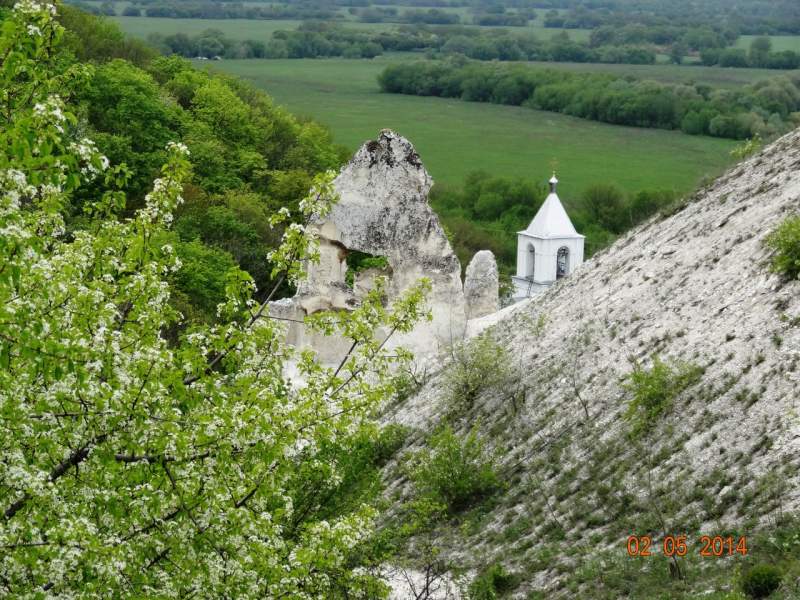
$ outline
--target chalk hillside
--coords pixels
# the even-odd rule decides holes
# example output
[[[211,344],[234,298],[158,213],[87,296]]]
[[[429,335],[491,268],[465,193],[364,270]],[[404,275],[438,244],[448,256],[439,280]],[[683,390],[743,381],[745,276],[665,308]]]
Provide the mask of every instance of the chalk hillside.
[[[387,494],[394,500],[411,497],[414,489],[403,460],[427,444],[431,433],[448,422],[461,435],[474,428],[498,457],[501,490],[435,528],[447,564],[473,576],[496,562],[516,579],[510,598],[572,598],[663,597],[636,587],[641,578],[675,577],[665,557],[656,555],[643,564],[624,555],[628,535],[689,534],[691,551],[681,565],[688,591],[722,598],[732,581],[717,562],[697,558],[700,534],[755,535],[781,516],[795,512],[800,501],[800,417],[797,413],[800,370],[800,281],[788,281],[770,270],[770,253],[763,240],[784,218],[800,210],[800,130],[778,140],[693,195],[672,213],[641,226],[586,262],[577,272],[500,319],[483,333],[508,369],[485,380],[468,399],[460,395],[455,369],[482,369],[457,351],[417,377],[421,386],[386,409],[383,419],[409,427],[408,445],[386,468]],[[648,417],[631,413],[633,371],[649,374],[654,365],[662,365],[670,391],[658,414]],[[613,580],[635,571],[626,584]]]

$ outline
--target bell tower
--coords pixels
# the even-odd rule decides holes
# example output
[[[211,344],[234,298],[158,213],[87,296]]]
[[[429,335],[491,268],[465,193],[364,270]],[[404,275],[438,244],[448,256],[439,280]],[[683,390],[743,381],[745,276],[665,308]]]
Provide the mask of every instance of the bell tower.
[[[516,275],[512,277],[514,288],[514,300],[520,300],[544,291],[559,279],[568,276],[583,262],[585,237],[577,233],[557,194],[558,180],[554,172],[549,182],[550,190],[549,194],[526,230],[518,232],[517,264]]]

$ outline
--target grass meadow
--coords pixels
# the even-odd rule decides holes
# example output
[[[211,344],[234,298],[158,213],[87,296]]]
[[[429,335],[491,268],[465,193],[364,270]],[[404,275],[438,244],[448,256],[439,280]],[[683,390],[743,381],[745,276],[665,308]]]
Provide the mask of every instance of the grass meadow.
[[[731,160],[729,153],[735,142],[660,130],[613,126],[525,108],[463,102],[459,100],[380,94],[375,78],[388,63],[422,58],[422,54],[389,54],[372,60],[324,59],[284,60],[230,60],[199,64],[250,79],[293,112],[329,125],[336,141],[353,150],[384,128],[393,128],[412,140],[436,181],[446,184],[460,184],[468,172],[481,169],[500,175],[544,179],[553,160],[557,160],[565,194],[576,194],[594,182],[612,182],[631,192],[647,188],[670,188],[680,191],[692,190],[701,178],[719,173]],[[722,87],[736,87],[784,73],[760,69],[731,69],[684,65],[616,65],[573,63],[524,63],[533,66],[572,71],[604,72],[668,82],[700,82]],[[128,34],[144,38],[151,33],[197,33],[213,27],[236,39],[268,39],[275,30],[297,28],[299,20],[177,19],[137,17],[114,17]],[[394,29],[398,24],[388,23],[367,24],[354,21],[343,11],[343,26],[365,29]],[[791,48],[800,37],[774,36],[775,49]],[[526,29],[547,38],[562,30],[544,28],[535,21]],[[570,30],[572,39],[588,39],[587,30]],[[744,35],[739,45],[749,46],[750,40]]]
[[[243,40],[249,39],[267,41],[275,31],[296,29],[301,22],[297,20],[257,20],[235,19],[179,19],[156,17],[112,17],[127,34],[144,39],[151,33],[158,33],[166,35],[180,32],[189,35],[196,35],[207,29],[218,29],[224,32],[230,39]]]
[[[729,153],[736,142],[661,130],[614,126],[531,109],[439,98],[381,94],[376,83],[377,74],[393,59],[389,56],[369,61],[340,59],[278,60],[231,60],[200,64],[251,80],[294,113],[311,117],[329,126],[336,141],[353,150],[384,128],[392,128],[412,141],[435,180],[447,184],[460,184],[468,172],[481,169],[494,174],[545,180],[548,176],[551,162],[556,159],[565,197],[578,194],[587,186],[599,182],[612,182],[629,191],[651,188],[671,188],[682,192],[691,190],[703,176],[719,173],[731,160]]]
[[[228,38],[240,40],[251,39],[263,41],[269,39],[274,31],[296,29],[301,21],[293,20],[256,20],[234,19],[179,19],[155,17],[132,17],[118,16],[113,18],[127,34],[145,39],[151,33],[171,34],[180,32],[192,35],[211,28],[221,30]],[[565,30],[574,41],[588,41],[590,31],[578,29],[559,29],[545,28],[534,23],[526,27],[501,27],[492,29],[504,29],[532,33],[543,39],[548,39]],[[393,23],[364,23],[347,19],[336,22],[343,26],[365,30],[380,31],[396,29],[401,24]]]
[[[268,39],[275,30],[296,28],[300,21],[294,20],[270,21],[252,21],[237,19],[179,19],[113,16],[125,31],[135,36],[144,38],[150,33],[170,34],[179,31],[193,35],[209,28],[220,29],[230,37],[236,39]],[[499,27],[499,28],[533,33],[543,39],[547,39],[565,30],[575,41],[585,41],[589,39],[590,29],[562,29],[546,28],[542,25],[545,9],[538,9],[536,19],[532,20],[527,27]],[[343,5],[338,10],[342,25],[371,30],[385,30],[397,27],[397,23],[362,23]],[[800,52],[800,36],[776,35],[771,37],[774,51],[791,50]],[[458,14],[464,26],[471,26],[472,13],[468,7],[436,7],[445,12]],[[743,35],[737,40],[736,47],[748,49],[755,35]],[[131,3],[126,0],[111,1],[118,15]],[[392,6],[401,13],[414,7],[396,5]],[[245,1],[241,4],[261,6],[262,2]],[[104,0],[84,0],[91,4],[101,5]],[[561,8],[557,12],[567,12]],[[380,5],[387,8],[393,5]]]
[[[780,35],[776,35],[774,36],[769,36],[772,42],[772,47],[774,51],[792,50],[800,53],[800,36]],[[736,47],[740,48],[749,49],[752,42],[758,36],[748,35],[744,35],[739,37],[736,43]]]

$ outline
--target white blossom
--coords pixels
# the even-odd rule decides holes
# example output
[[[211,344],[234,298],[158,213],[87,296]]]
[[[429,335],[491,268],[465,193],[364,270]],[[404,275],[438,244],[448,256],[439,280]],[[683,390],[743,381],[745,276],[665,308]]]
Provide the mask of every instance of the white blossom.
[[[166,147],[167,150],[173,150],[177,152],[186,156],[190,156],[190,152],[188,148],[185,143],[179,142],[169,142]]]

